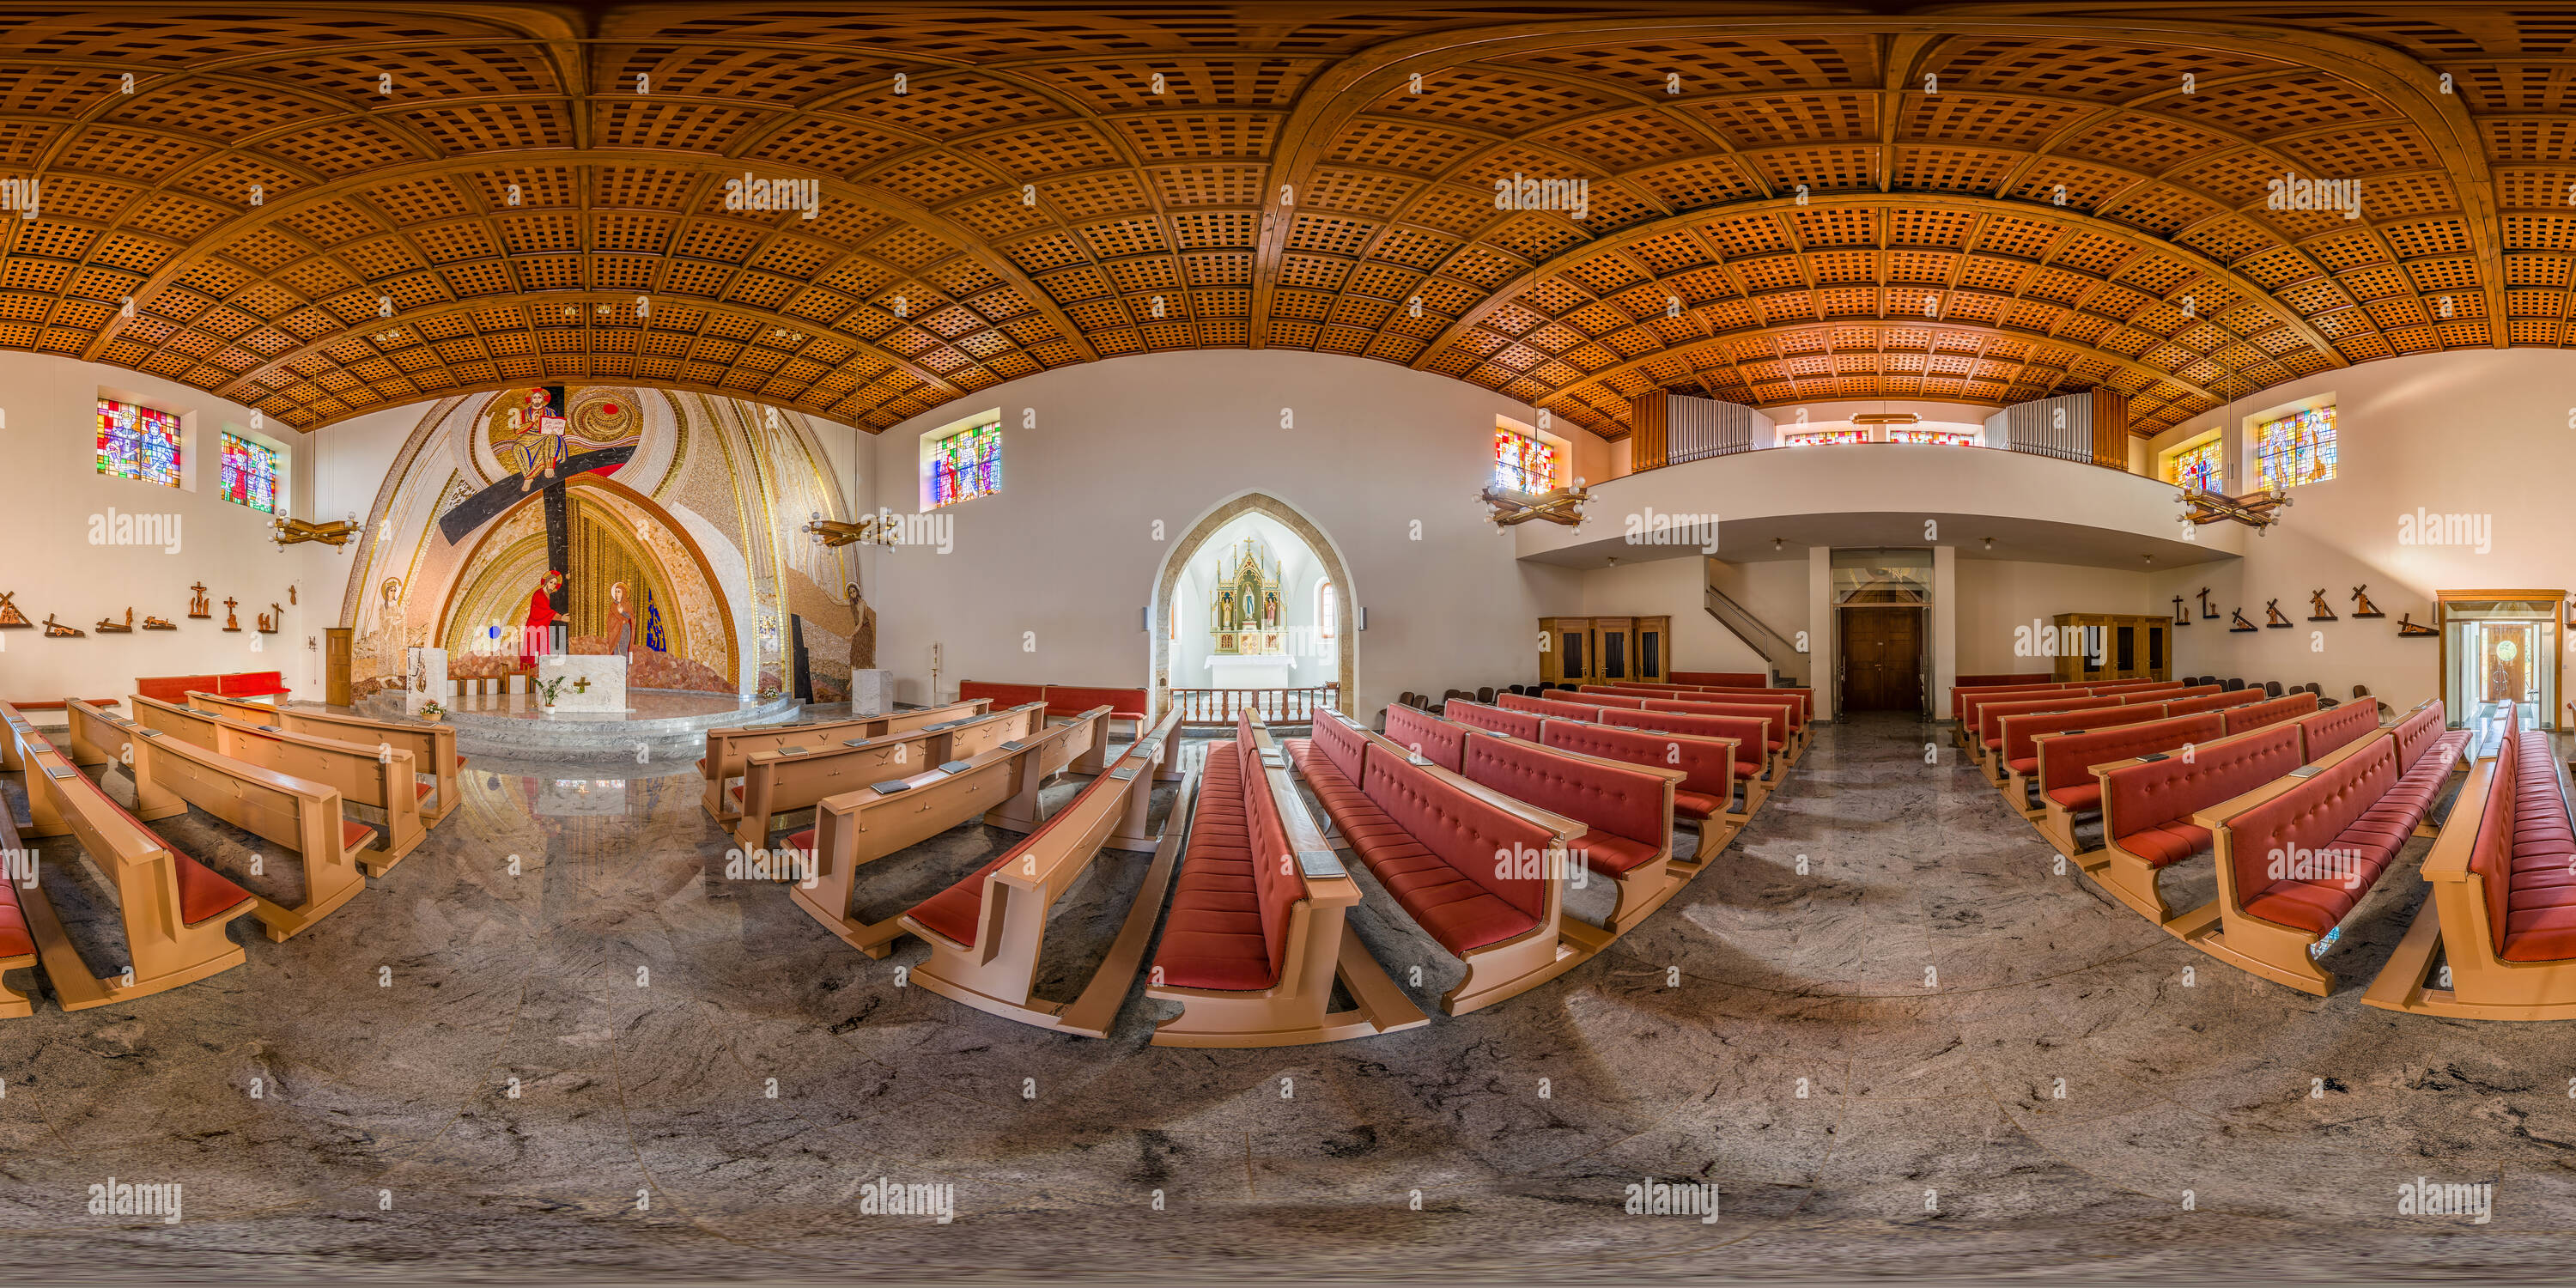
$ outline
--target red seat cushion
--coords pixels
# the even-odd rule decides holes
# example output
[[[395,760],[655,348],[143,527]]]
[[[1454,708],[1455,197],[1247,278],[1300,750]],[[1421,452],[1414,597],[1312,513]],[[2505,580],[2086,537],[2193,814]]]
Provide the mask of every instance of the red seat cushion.
[[[732,797],[738,801],[744,798],[744,785],[737,784],[732,786],[728,789]]]
[[[2348,875],[2289,876],[2276,880],[2243,902],[2246,913],[2279,924],[2321,935],[2340,922],[2376,882],[2406,838],[2389,819],[2372,817],[2380,811],[2373,809],[2353,822],[2329,844],[2314,852],[2322,858],[2330,851],[2351,865]]]
[[[15,883],[0,881],[0,959],[34,956],[36,948],[19,901]]]
[[[1016,854],[1018,847],[1014,845],[966,877],[910,909],[906,915],[923,926],[958,944],[971,946],[977,938],[976,922],[982,909],[984,878]]]
[[[151,838],[172,856],[183,924],[194,926],[229,912],[244,910],[254,900],[249,893],[228,879],[201,864],[160,837],[113,799],[100,792],[100,796],[123,818]]]
[[[1454,956],[1534,930],[1538,920],[1492,894],[1387,821],[1382,829],[1366,828],[1355,836],[1346,822],[1344,829],[1363,861],[1420,926]]]
[[[416,801],[428,798],[435,789],[433,783],[425,781],[417,781],[415,785]]]
[[[175,849],[169,849],[173,857],[183,921],[191,927],[233,911],[244,910],[252,901],[252,896],[236,884]],[[164,849],[170,848],[164,840]]]
[[[344,851],[352,851],[362,848],[375,833],[375,828],[361,822],[344,818],[341,827],[342,845]]]
[[[1722,811],[1731,803],[1714,795],[1677,788],[1675,792],[1675,812],[1678,816],[1699,820],[1704,820]]]
[[[1260,891],[1245,813],[1245,786],[1240,749],[1233,741],[1212,745],[1201,778],[1175,894],[1155,960],[1162,982],[1170,986],[1235,991],[1258,991],[1277,983],[1263,931]]]
[[[466,767],[469,762],[466,757],[460,755],[455,758],[456,767],[461,770]]]
[[[1653,859],[1661,848],[1609,832],[1593,830],[1571,843],[1570,849],[1581,854],[1589,868],[1615,877]]]
[[[2035,775],[2038,769],[2038,758],[2035,756],[2016,758],[2006,761],[2006,767],[2010,772],[2027,777]]]
[[[696,768],[702,777],[705,774],[707,761],[702,757],[694,762]],[[463,762],[461,757],[459,762],[461,767]]]
[[[814,852],[817,829],[807,828],[790,834],[786,841],[786,849],[807,853]]]
[[[2093,782],[2073,785],[2047,792],[2049,799],[2070,810],[2080,812],[2100,809],[2101,787],[2098,779]]]
[[[2213,849],[2214,841],[2210,830],[2189,823],[2177,821],[2160,827],[2145,828],[2118,837],[2121,847],[2143,858],[2155,867],[2168,866]]]

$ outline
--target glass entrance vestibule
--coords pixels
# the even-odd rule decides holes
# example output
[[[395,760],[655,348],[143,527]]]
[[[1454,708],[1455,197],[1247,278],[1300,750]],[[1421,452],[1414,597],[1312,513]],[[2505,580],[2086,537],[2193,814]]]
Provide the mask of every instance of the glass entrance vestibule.
[[[2441,637],[2443,697],[2446,713],[2455,726],[2485,702],[2510,702],[2515,704],[2519,728],[2556,728],[2562,668],[2561,639],[2565,592],[2554,590],[2509,591],[2440,591],[2436,597]]]

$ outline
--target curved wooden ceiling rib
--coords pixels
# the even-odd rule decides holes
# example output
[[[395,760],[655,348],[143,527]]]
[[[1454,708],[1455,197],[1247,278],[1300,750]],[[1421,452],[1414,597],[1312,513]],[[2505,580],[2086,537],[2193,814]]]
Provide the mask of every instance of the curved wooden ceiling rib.
[[[760,398],[873,428],[1044,367],[1149,349],[1283,345],[1369,355],[1486,384],[1616,434],[1621,385],[1727,353],[1705,377],[1751,390],[1769,366],[1744,345],[1922,329],[1910,316],[1776,315],[1742,327],[1716,311],[1652,340],[1581,299],[1575,271],[1665,235],[1786,208],[1788,186],[1814,177],[1813,207],[2043,218],[2173,259],[2233,297],[2223,317],[2117,339],[2073,304],[2042,333],[1970,320],[1930,324],[1995,350],[2047,344],[2189,411],[2220,373],[2517,341],[2569,343],[2571,297],[2521,285],[2507,248],[2560,249],[2550,233],[2513,234],[2489,149],[2514,157],[2523,188],[2576,167],[2576,149],[2503,151],[2511,115],[2444,91],[2434,68],[2568,61],[2519,51],[2520,17],[2392,20],[2339,33],[2299,27],[2298,4],[2143,19],[2105,6],[2020,4],[1714,18],[1677,3],[1374,12],[1307,3],[1107,14],[1052,8],[825,14],[722,4],[589,9],[393,4],[359,14],[286,0],[273,19],[208,22],[188,6],[122,6],[117,23],[0,0],[0,60],[31,71],[0,105],[39,145],[0,143],[0,169],[62,180],[66,208],[0,224],[0,345],[72,352],[241,396],[305,428],[373,407],[571,371],[646,384],[616,327],[547,325],[538,309],[625,299],[630,279],[699,325],[656,332],[671,386]],[[2327,227],[2244,200],[2246,169],[2356,156],[2350,135],[2403,136],[2365,160],[2399,213]],[[712,195],[743,169],[816,180],[840,221],[727,219]],[[1491,172],[1517,164],[1593,181],[1596,221],[1490,209]],[[2285,65],[2328,88],[2329,108],[2218,120],[2204,104],[2274,93]],[[564,186],[560,203],[505,212],[465,180],[517,167]],[[1745,72],[1669,95],[1636,69],[1678,47]],[[2196,102],[2147,82],[2106,99],[2135,56],[2210,66]],[[278,175],[261,208],[209,196],[201,175]],[[1802,130],[1780,100],[1852,101],[1848,129]],[[1798,289],[1853,290],[1845,263],[1799,248]],[[388,60],[432,93],[377,96],[350,73]],[[1911,352],[1827,348],[1837,386]],[[314,151],[333,132],[386,141],[383,165]],[[530,215],[570,220],[572,243],[511,241]],[[1938,294],[1989,292],[1963,245]],[[1781,284],[1746,289],[1740,256],[1716,255],[1742,301],[1783,297]],[[1405,134],[1407,151],[1348,147],[1355,128]],[[132,97],[85,82],[110,64],[137,72]],[[2073,70],[2021,75],[2031,51],[2062,48]],[[794,353],[746,340],[745,328],[809,335]],[[1890,260],[1924,248],[1879,242],[1877,288],[1886,295]],[[615,241],[648,219],[668,224],[647,250]],[[2065,211],[2031,198],[2056,182],[2078,194]],[[898,291],[926,303],[900,320],[887,307]],[[392,318],[352,304],[399,294]],[[1646,283],[1684,275],[1630,262]]]
[[[2263,39],[2241,32],[2213,33],[2177,22],[2094,22],[2047,12],[2010,25],[1979,20],[1820,18],[1790,24],[1772,20],[1699,19],[1653,24],[1614,20],[1568,23],[1532,22],[1505,28],[1445,32],[1391,44],[1337,66],[1331,78],[1337,93],[1301,99],[1296,118],[1285,129],[1272,172],[1272,191],[1311,180],[1340,133],[1415,73],[1510,53],[1575,48],[1612,34],[1623,41],[1687,33],[1783,37],[1819,31],[1865,30],[1882,36],[1883,50],[1905,63],[1901,71],[1881,74],[1878,92],[1889,103],[1907,94],[1915,68],[1934,57],[1938,41],[1970,35],[2022,38],[2043,34],[2163,42],[2182,48],[2208,47],[2278,59]],[[2467,120],[2457,101],[2440,103],[2404,73],[2411,61],[2363,41],[2304,34],[2295,44],[2336,75],[2399,103],[2407,118],[2440,147],[2476,248],[2491,343],[2502,343],[2505,279],[2490,204],[2476,200],[2488,191],[2483,153],[2458,146]],[[1272,293],[1284,254],[1288,220],[1266,215],[1255,307]],[[1454,324],[1410,361],[1428,367],[1465,328]],[[2346,359],[2338,349],[2300,319],[2302,335],[2338,365]],[[1896,146],[1892,114],[1882,110],[1881,157],[1892,158]],[[1498,288],[1475,307],[1487,316],[1510,302]],[[2048,155],[2036,149],[2017,165],[2006,186]],[[1896,192],[1910,204],[1927,204],[1935,199],[1916,189]],[[2275,142],[2238,136],[2236,145],[2252,151]],[[2293,245],[2302,239],[2271,228],[2280,244]],[[1587,246],[1578,243],[1558,258],[1578,259]],[[2245,218],[2248,209],[2221,207],[2229,217]],[[2211,122],[2194,120],[2197,130],[2218,130]],[[2162,178],[2138,175],[2130,187]],[[1882,183],[1893,176],[1892,168],[1881,169]]]

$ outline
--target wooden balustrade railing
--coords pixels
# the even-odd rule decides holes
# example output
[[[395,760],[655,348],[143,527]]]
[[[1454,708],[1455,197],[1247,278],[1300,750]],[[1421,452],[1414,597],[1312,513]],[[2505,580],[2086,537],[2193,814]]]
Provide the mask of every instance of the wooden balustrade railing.
[[[1251,706],[1265,723],[1309,724],[1319,713],[1338,709],[1339,683],[1317,686],[1293,688],[1174,688],[1169,691],[1172,707],[1180,712],[1182,725],[1233,725],[1241,708]]]

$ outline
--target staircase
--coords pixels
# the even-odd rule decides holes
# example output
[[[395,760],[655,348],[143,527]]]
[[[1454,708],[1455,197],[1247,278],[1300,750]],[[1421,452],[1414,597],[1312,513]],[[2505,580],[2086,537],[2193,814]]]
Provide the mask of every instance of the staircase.
[[[1742,605],[1717,587],[1712,576],[1704,579],[1704,607],[1712,617],[1765,660],[1775,677],[1774,683],[1803,687],[1810,683],[1811,655],[1798,651],[1793,643],[1765,624]]]

